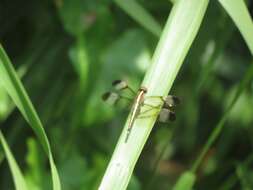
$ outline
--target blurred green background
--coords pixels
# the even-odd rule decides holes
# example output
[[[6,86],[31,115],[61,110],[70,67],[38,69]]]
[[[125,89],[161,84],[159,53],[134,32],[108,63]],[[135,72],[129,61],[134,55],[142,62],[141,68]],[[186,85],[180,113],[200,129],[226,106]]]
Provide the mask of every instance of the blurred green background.
[[[43,0],[12,1],[0,0],[0,40],[13,63],[40,116],[48,134],[64,190],[86,190],[97,189],[119,136],[128,113],[127,108],[119,107],[114,108],[102,103],[101,94],[110,88],[111,82],[116,79],[126,79],[136,90],[150,64],[152,55],[159,39],[151,33],[143,28],[131,18],[112,0]],[[224,113],[225,108],[238,83],[251,63],[252,57],[236,27],[218,2],[211,1],[200,30],[188,54],[173,86],[172,93],[182,98],[182,103],[177,109],[177,121],[169,124],[156,124],[138,162],[129,186],[128,190],[153,189],[170,189],[181,173],[192,165],[210,133]],[[216,144],[208,153],[198,172],[198,178],[195,190],[232,189],[253,189],[252,151],[253,145],[253,83],[244,92],[230,114],[226,127]],[[31,188],[35,190],[50,189],[51,180],[47,158],[27,124],[0,85],[0,126]],[[148,10],[163,27],[173,5],[169,2],[164,0],[150,1],[141,0],[137,1]],[[0,189],[7,190],[14,189],[9,168],[1,151],[0,158]],[[249,10],[253,11],[253,2],[249,1]]]

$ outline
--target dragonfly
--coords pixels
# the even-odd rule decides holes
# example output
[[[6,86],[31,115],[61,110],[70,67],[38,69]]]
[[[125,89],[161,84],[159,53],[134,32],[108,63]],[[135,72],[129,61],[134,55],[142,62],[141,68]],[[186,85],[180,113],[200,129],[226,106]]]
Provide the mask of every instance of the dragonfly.
[[[126,81],[122,80],[116,80],[112,82],[112,86],[114,89],[114,91],[109,91],[104,93],[102,96],[103,101],[104,101],[111,105],[116,105],[120,100],[124,99],[129,101],[132,102],[132,106],[130,114],[129,123],[128,122],[127,132],[125,140],[125,144],[127,142],[131,132],[134,123],[137,118],[142,119],[140,118],[150,117],[150,115],[144,115],[155,109],[159,110],[161,106],[161,110],[159,114],[158,120],[163,123],[166,123],[170,121],[175,121],[176,119],[175,108],[180,102],[180,100],[177,96],[171,95],[166,96],[165,98],[161,96],[145,96],[148,90],[145,86],[141,86],[137,92],[130,87]],[[157,106],[146,103],[145,100],[152,98],[156,98],[160,100],[161,104]],[[122,95],[123,91],[125,91],[128,90],[135,97],[129,97]],[[150,108],[143,110],[145,111],[141,111],[143,106],[149,107]]]

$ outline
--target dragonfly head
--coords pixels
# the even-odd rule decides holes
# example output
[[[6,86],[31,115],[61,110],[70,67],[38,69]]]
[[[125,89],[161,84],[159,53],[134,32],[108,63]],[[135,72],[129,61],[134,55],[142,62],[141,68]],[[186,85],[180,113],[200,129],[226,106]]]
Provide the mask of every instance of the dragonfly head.
[[[141,87],[140,87],[139,91],[144,91],[142,92],[147,93],[147,88],[143,86]]]

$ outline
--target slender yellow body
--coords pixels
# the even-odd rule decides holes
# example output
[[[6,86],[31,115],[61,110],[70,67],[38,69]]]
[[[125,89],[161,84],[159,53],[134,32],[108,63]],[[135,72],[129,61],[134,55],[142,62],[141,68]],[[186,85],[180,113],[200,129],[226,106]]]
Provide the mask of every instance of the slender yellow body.
[[[136,98],[135,99],[132,109],[129,123],[127,131],[127,135],[125,141],[126,143],[127,141],[129,136],[133,125],[135,120],[139,114],[140,113],[140,109],[144,101],[144,96],[146,92],[146,88],[142,87],[139,91]]]

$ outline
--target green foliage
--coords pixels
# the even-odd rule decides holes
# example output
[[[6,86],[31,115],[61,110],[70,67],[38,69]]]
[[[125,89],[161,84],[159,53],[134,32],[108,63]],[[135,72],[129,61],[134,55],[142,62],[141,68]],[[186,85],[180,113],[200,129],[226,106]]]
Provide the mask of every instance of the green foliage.
[[[245,75],[252,67],[252,0],[244,1],[231,0],[209,1],[206,12],[205,7],[199,8],[182,0],[159,0],[155,1],[141,0],[132,0],[127,3],[122,0],[59,0],[49,1],[29,0],[25,3],[17,0],[0,2],[0,41],[4,48],[1,52],[0,71],[0,127],[3,134],[1,142],[8,141],[9,150],[0,149],[0,188],[5,190],[23,188],[15,182],[21,179],[28,189],[37,190],[52,189],[52,174],[49,165],[53,158],[44,152],[51,149],[63,190],[92,190],[98,189],[121,133],[131,105],[126,101],[121,101],[115,108],[101,102],[101,96],[105,91],[112,90],[111,82],[116,79],[126,79],[134,90],[138,90],[144,76],[156,60],[163,60],[164,67],[155,73],[157,77],[146,77],[144,85],[152,84],[148,91],[165,95],[172,85],[170,93],[179,96],[182,102],[176,109],[177,120],[173,123],[161,124],[157,122],[150,135],[145,132],[152,130],[143,126],[133,128],[140,133],[130,133],[133,141],[138,143],[149,136],[148,141],[140,146],[136,143],[131,148],[122,150],[123,160],[134,155],[137,165],[132,164],[130,170],[134,170],[133,175],[126,176],[131,179],[128,185],[118,182],[130,190],[175,189],[213,190],[252,189],[252,149],[253,141],[252,80]],[[185,42],[189,35],[197,31],[198,27],[184,24],[182,18],[194,18],[202,10],[204,17],[195,39]],[[207,147],[204,156],[200,159],[196,172],[191,174],[191,169],[205,146]],[[221,121],[221,129],[208,147],[206,142]],[[247,84],[242,87],[238,97],[238,85],[247,80]],[[163,45],[154,54],[158,41],[164,41]],[[170,14],[170,27],[163,28]],[[183,9],[176,14],[174,9],[179,6]],[[123,176],[115,174],[115,178],[119,181]],[[35,134],[27,127],[28,123],[32,127]],[[132,96],[129,92],[125,91],[124,96]],[[163,32],[169,36],[160,38]],[[132,153],[138,148],[138,155]],[[193,0],[199,5],[200,0]],[[193,25],[201,20],[194,20]],[[11,65],[6,55],[10,57]]]
[[[239,164],[237,167],[236,172],[238,176],[238,177],[240,180],[242,187],[243,190],[249,190],[253,188],[252,177],[253,179],[253,174],[251,170],[246,166],[242,164]]]
[[[188,172],[183,173],[182,175],[177,182],[173,188],[173,190],[191,190],[195,181],[196,177],[194,173]]]
[[[151,65],[148,69],[143,81],[141,85],[148,89],[145,95],[146,97],[151,96],[156,96],[165,97],[169,92],[186,55],[197,33],[206,10],[208,4],[207,0],[200,1],[198,0],[193,0],[188,2],[180,1],[175,4],[171,12],[152,59]],[[151,98],[143,102],[156,107],[159,106],[159,108],[153,112],[149,113],[150,117],[145,117],[141,119],[136,119],[133,123],[131,136],[127,142],[125,140],[129,125],[130,119],[126,121],[125,126],[109,164],[99,188],[102,189],[126,189],[133,171],[135,165],[150,132],[156,121],[159,112],[161,108],[161,103],[156,98]],[[182,36],[183,32],[188,30],[188,35]],[[183,14],[183,10],[193,10],[188,12]],[[132,113],[130,112],[128,118],[130,118]],[[131,151],[131,155],[127,153]]]
[[[219,121],[210,135],[201,153],[194,163],[192,167],[192,171],[195,172],[199,166],[205,155],[215,141],[221,133],[225,125],[225,123],[231,111],[234,107],[239,98],[243,92],[253,79],[253,66],[250,66],[250,67],[247,72],[244,76],[243,80],[241,81],[231,99],[227,107],[225,108],[224,113],[222,117]]]
[[[0,120],[4,120],[3,119],[8,112],[8,107],[10,106],[10,102],[8,96],[8,95],[2,86],[0,86]]]
[[[27,182],[29,189],[39,190],[42,189],[46,189],[50,188],[48,184],[46,182],[45,184],[45,179],[50,180],[50,176],[48,176],[44,167],[42,166],[44,165],[46,161],[46,157],[44,155],[42,151],[42,149],[35,140],[36,139],[30,138],[27,141],[27,146],[28,152],[26,157],[27,169],[25,175],[25,179]]]
[[[151,14],[149,14],[141,5],[140,6],[136,0],[130,0],[126,2],[127,1],[121,0],[114,0],[118,5],[120,7],[130,16],[135,20],[141,25],[155,35],[159,37],[161,33],[162,30],[159,23],[153,18]]]
[[[50,146],[46,135],[40,120],[35,110],[26,93],[24,88],[21,83],[13,67],[12,66],[10,61],[3,49],[1,45],[0,46],[0,65],[1,83],[5,88],[5,89],[13,100],[23,115],[26,120],[30,125],[34,131],[42,145],[49,159],[50,164],[52,173],[53,187],[55,190],[59,190],[61,189],[58,175],[56,167],[54,163]]]
[[[219,0],[220,2],[231,17],[237,26],[245,40],[250,50],[252,55],[253,55],[253,32],[252,34],[253,28],[253,21],[247,8],[245,1],[227,0]]]
[[[17,164],[9,148],[3,135],[1,131],[0,132],[0,140],[4,150],[6,156],[11,170],[15,185],[15,188],[18,190],[27,190],[27,186],[23,175],[20,170],[20,169]]]

